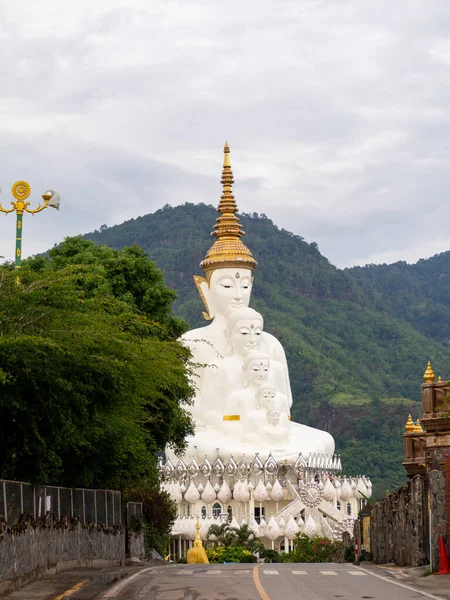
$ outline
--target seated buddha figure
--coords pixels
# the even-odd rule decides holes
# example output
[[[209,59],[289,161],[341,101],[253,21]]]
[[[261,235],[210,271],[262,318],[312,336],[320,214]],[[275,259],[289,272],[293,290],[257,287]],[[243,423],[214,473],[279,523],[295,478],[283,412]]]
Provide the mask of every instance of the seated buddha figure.
[[[219,215],[212,234],[216,239],[200,266],[205,270],[205,277],[194,276],[195,283],[206,309],[203,313],[204,318],[209,321],[208,325],[186,332],[181,338],[192,351],[194,362],[201,366],[215,364],[227,355],[229,343],[224,334],[227,318],[232,311],[249,305],[253,281],[253,271],[258,264],[240,238],[245,234],[235,213],[237,208],[232,191],[233,175],[231,170],[228,144],[224,149],[224,164],[222,176],[223,191],[218,209]],[[271,360],[275,360],[284,366],[285,374],[285,384],[289,406],[293,405],[285,353],[279,341],[269,333],[263,331],[260,348]],[[205,367],[198,366],[195,373],[194,384],[200,392],[196,395],[192,412],[196,418],[199,414],[197,409],[201,398],[201,388]]]
[[[205,317],[210,322],[207,326],[188,331],[181,339],[191,350],[196,369],[193,382],[196,389],[194,405],[190,407],[196,426],[195,435],[190,438],[185,456],[201,459],[206,455],[210,461],[215,459],[218,449],[223,461],[229,455],[260,453],[261,460],[271,452],[277,460],[295,460],[300,452],[334,454],[334,439],[326,432],[288,421],[292,399],[287,362],[283,348],[278,340],[264,330],[264,322],[261,315],[248,307],[253,283],[253,272],[257,264],[250,251],[240,239],[244,233],[236,216],[237,208],[231,188],[233,180],[229,159],[229,150],[226,144],[222,177],[223,191],[218,210],[219,215],[212,235],[217,238],[201,264],[207,276],[193,278],[206,308]],[[268,382],[275,393],[275,407],[262,407],[261,399],[257,397],[257,388]],[[250,425],[253,411],[260,411],[262,418],[255,426]],[[166,454],[171,460],[175,458],[169,449]],[[283,429],[283,439],[276,436]]]

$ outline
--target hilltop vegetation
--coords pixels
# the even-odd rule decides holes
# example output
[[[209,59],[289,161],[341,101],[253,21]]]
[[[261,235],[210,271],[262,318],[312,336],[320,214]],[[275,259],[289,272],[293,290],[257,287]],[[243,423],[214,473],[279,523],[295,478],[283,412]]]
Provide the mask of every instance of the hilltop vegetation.
[[[420,408],[420,385],[427,360],[431,359],[436,371],[445,376],[449,362],[449,351],[438,336],[424,335],[426,328],[417,311],[409,319],[383,292],[381,286],[369,285],[362,275],[352,270],[338,270],[320,253],[316,243],[308,243],[301,237],[279,229],[265,215],[244,215],[240,219],[247,234],[244,239],[258,262],[251,304],[264,315],[267,330],[278,338],[286,349],[294,398],[293,419],[333,432],[347,470],[357,474],[365,471],[373,477],[378,496],[402,483],[405,474],[401,465],[403,454],[402,429],[409,411],[417,418]],[[174,304],[174,313],[188,322],[191,329],[204,323],[201,315],[202,305],[192,280],[193,274],[202,274],[198,265],[213,241],[210,236],[217,214],[213,206],[186,204],[174,208],[167,206],[157,212],[86,235],[91,239],[117,249],[134,244],[141,246],[164,273],[166,283],[177,292],[178,298]]]

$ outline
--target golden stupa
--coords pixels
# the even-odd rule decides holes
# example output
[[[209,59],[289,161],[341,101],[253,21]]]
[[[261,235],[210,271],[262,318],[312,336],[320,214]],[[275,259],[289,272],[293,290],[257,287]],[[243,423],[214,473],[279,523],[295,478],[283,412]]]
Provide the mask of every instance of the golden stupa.
[[[196,535],[193,548],[189,549],[187,553],[186,558],[188,564],[205,564],[209,563],[206,553],[199,535],[200,525],[197,520],[196,529]]]

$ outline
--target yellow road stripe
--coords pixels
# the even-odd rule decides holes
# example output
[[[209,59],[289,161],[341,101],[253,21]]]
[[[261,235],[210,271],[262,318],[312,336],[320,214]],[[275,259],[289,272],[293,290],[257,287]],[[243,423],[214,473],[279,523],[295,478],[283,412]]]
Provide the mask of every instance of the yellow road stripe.
[[[261,583],[258,570],[261,566],[262,562],[261,564],[254,567],[253,570],[253,577],[255,586],[260,596],[261,600],[271,600],[270,598],[265,591]]]
[[[55,597],[53,600],[63,600],[70,597],[85,586],[89,581],[88,579],[81,581],[76,584],[71,588],[63,593]]]

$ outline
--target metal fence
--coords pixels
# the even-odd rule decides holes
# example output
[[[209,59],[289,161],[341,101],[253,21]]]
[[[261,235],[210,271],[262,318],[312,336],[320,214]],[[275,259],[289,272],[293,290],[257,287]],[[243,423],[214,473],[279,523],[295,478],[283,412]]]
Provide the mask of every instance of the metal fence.
[[[142,519],[143,515],[143,503],[141,502],[128,502],[127,505],[127,519],[130,519],[130,517],[135,517],[141,519]]]
[[[117,491],[55,487],[51,486],[34,486],[27,483],[12,481],[0,480],[0,515],[4,516],[8,524],[12,525],[18,522],[20,515],[26,513],[31,514],[36,518],[43,517],[50,512],[59,520],[64,517],[72,518],[77,516],[82,524],[95,523],[107,526],[121,525],[122,521],[121,508],[121,493]]]

